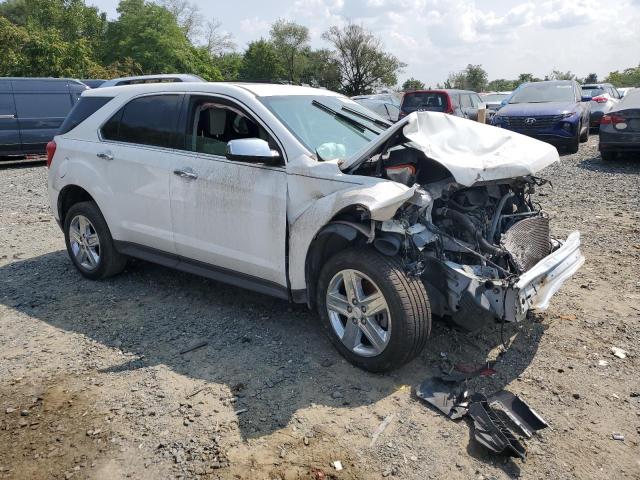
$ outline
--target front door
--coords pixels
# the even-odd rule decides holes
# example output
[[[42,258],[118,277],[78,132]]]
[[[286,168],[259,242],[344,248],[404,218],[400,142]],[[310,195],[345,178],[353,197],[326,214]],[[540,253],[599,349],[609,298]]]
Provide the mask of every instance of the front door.
[[[267,291],[273,294],[273,288],[286,292],[286,215],[287,177],[283,160],[281,165],[270,165],[232,161],[225,156],[227,142],[234,139],[247,138],[260,138],[269,142],[273,148],[280,150],[273,138],[262,125],[239,105],[230,99],[216,96],[196,95],[185,100],[183,120],[183,153],[176,156],[175,173],[171,178],[171,211],[176,251],[180,257],[203,268],[212,268],[226,275],[225,280],[230,281],[239,274],[248,282],[264,283]]]

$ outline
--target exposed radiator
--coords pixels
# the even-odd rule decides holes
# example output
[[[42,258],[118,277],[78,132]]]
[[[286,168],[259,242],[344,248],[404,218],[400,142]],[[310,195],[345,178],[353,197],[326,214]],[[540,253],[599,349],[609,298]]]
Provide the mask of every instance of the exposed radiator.
[[[511,227],[502,235],[501,244],[510,254],[515,264],[521,272],[527,271],[542,259],[551,253],[549,222],[547,217],[539,216],[524,219],[516,223]]]

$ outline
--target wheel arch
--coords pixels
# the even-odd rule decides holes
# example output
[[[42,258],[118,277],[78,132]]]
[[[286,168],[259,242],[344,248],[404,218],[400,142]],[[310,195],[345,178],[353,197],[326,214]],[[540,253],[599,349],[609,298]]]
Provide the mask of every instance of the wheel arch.
[[[57,204],[57,210],[59,215],[60,223],[64,224],[67,212],[75,204],[84,201],[91,201],[97,204],[94,198],[86,189],[74,184],[69,184],[62,189],[58,195]]]
[[[369,211],[364,205],[356,204],[344,208],[330,219],[324,226],[319,229],[308,248],[305,263],[305,276],[307,304],[311,309],[315,308],[315,299],[318,277],[323,264],[330,258],[340,251],[360,243],[365,244],[369,239],[371,228]]]

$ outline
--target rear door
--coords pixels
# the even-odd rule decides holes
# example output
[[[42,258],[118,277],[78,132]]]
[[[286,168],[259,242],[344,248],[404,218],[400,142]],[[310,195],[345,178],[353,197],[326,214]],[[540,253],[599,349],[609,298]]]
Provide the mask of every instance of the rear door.
[[[6,80],[0,80],[0,156],[5,155],[15,155],[21,153],[21,142],[19,128],[16,113],[15,104],[10,81]]]
[[[133,98],[109,119],[100,129],[101,141],[91,145],[95,168],[100,169],[100,174],[110,189],[107,202],[100,206],[105,214],[115,240],[128,243],[118,246],[126,253],[128,248],[147,247],[151,253],[155,250],[175,254],[171,220],[169,191],[175,158],[176,128],[180,106],[183,96],[179,94],[153,94]]]
[[[73,105],[66,81],[42,79],[12,80],[18,123],[21,132],[22,146],[24,153],[44,153],[46,145],[54,136]]]

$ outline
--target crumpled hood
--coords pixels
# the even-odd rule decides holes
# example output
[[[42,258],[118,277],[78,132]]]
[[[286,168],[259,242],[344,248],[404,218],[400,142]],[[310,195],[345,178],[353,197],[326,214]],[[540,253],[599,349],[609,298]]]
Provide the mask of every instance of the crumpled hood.
[[[353,168],[369,157],[401,128],[405,137],[430,158],[441,164],[450,171],[457,182],[468,187],[478,182],[508,179],[529,175],[533,175],[559,159],[556,148],[548,144],[514,132],[439,112],[414,112],[385,131],[359,152],[340,164],[342,170]]]

